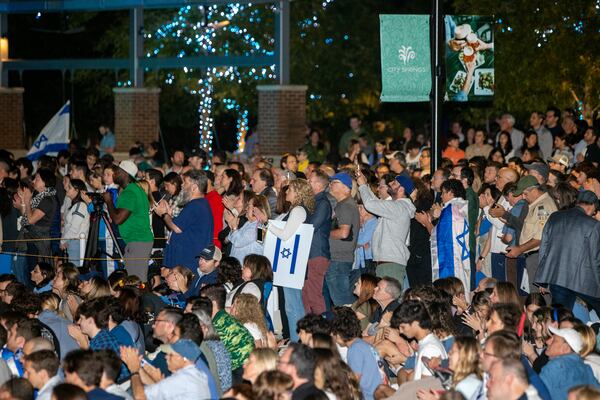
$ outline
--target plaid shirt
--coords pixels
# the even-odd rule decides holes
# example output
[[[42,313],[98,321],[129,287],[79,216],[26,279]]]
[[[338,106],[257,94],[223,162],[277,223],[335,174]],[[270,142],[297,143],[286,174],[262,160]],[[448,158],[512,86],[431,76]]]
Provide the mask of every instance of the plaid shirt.
[[[99,333],[90,340],[89,348],[94,351],[107,349],[112,350],[119,356],[120,354],[120,349],[118,341],[115,336],[106,329],[102,329]],[[120,373],[118,378],[118,382],[122,381],[129,377],[129,372],[127,368],[124,363],[122,363]]]

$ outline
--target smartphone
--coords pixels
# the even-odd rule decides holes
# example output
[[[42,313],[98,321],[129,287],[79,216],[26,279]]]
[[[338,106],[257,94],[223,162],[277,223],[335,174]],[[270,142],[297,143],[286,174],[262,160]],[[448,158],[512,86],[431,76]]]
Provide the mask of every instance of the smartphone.
[[[264,225],[260,224],[257,227],[257,242],[261,244],[262,244],[266,235],[265,228],[264,230]]]

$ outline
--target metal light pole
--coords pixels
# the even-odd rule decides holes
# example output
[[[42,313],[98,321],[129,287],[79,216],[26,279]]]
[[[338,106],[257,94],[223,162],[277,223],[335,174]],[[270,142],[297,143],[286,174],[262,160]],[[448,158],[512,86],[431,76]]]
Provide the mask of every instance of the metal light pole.
[[[442,100],[443,90],[441,93],[442,74],[442,70],[440,54],[440,49],[442,41],[443,29],[443,0],[432,0],[431,29],[430,28],[431,35],[432,71],[432,75],[431,112],[431,141],[432,145],[431,152],[431,172],[433,173],[438,166],[441,159],[440,135]]]

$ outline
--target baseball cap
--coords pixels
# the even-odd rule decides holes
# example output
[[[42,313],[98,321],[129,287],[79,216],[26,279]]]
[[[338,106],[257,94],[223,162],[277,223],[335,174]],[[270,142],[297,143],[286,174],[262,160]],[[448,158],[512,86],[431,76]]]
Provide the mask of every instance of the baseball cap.
[[[208,158],[207,157],[207,153],[202,149],[195,148],[191,150],[188,156],[188,158],[197,157],[204,159]]]
[[[213,245],[209,245],[201,251],[201,253],[195,258],[202,258],[208,261],[212,260],[219,261],[222,259],[222,254],[221,250],[217,247]]]
[[[386,159],[390,160],[395,159],[400,162],[401,165],[406,166],[406,158],[404,154],[400,151],[393,151],[392,153],[385,155]]]
[[[551,162],[559,164],[564,166],[567,167],[569,166],[569,157],[564,154],[557,154],[552,157],[547,159],[548,162]]]
[[[133,161],[129,160],[124,160],[119,163],[119,167],[126,172],[131,176],[134,177],[136,176],[138,172],[138,168],[136,164]]]
[[[93,278],[94,277],[100,276],[98,272],[94,271],[90,271],[86,273],[79,274],[79,277],[78,277],[80,281],[87,281]]]
[[[352,189],[352,179],[349,174],[348,174],[344,172],[340,172],[330,177],[330,181],[339,181],[350,189]]]
[[[583,346],[583,341],[581,336],[578,332],[571,328],[560,329],[549,326],[548,328],[550,332],[554,335],[562,337],[567,343],[575,353],[579,353]]]
[[[395,176],[395,180],[403,187],[405,191],[405,195],[408,196],[414,191],[414,184],[412,180],[408,177],[401,175]]]
[[[518,182],[516,188],[513,193],[516,197],[522,194],[524,190],[530,187],[539,185],[535,177],[529,175],[521,178]]]
[[[543,178],[545,182],[548,178],[549,173],[549,169],[548,165],[542,162],[534,162],[530,164],[525,164],[524,167],[529,171],[534,171],[538,172]]]
[[[199,358],[201,353],[200,348],[196,344],[196,343],[189,339],[180,339],[175,343],[168,345],[164,345],[160,347],[162,351],[167,354],[171,354],[176,353],[188,360],[194,362]]]

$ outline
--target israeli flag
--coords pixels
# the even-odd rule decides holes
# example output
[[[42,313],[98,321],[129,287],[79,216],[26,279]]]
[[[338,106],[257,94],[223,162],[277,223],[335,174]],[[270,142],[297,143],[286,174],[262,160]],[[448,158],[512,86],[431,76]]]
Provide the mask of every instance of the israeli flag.
[[[59,151],[68,148],[69,142],[70,101],[67,102],[52,118],[41,131],[27,155],[28,158],[33,161],[39,159],[41,156],[46,155],[56,156]]]
[[[433,271],[433,280],[453,276],[458,278],[463,282],[465,289],[465,293],[469,294],[470,288],[470,268],[469,233],[467,201],[459,198],[455,198],[448,202],[442,210],[439,220],[432,233],[431,238],[431,252]]]
[[[312,224],[302,224],[290,239],[285,241],[275,236],[272,232],[268,232],[265,239],[263,255],[269,259],[272,265],[274,280],[273,285],[298,289],[302,289],[305,280],[307,265],[314,229]],[[285,225],[285,221],[270,220],[268,223],[282,229]]]

